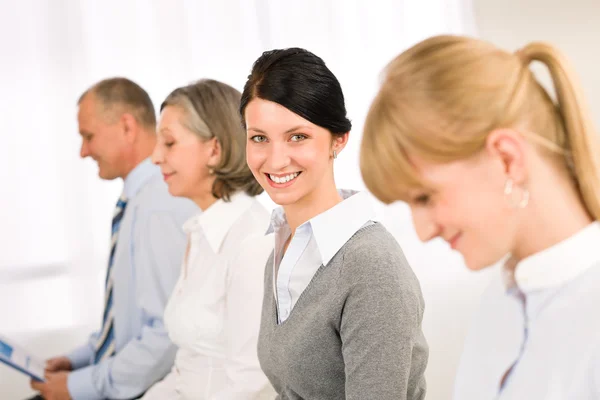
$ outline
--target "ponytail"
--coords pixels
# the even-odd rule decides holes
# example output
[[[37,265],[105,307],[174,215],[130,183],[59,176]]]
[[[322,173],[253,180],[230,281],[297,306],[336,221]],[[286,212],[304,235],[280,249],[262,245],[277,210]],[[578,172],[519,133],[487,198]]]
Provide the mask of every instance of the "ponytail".
[[[560,117],[560,122],[565,131],[567,142],[567,163],[572,162],[573,173],[578,184],[580,193],[587,210],[595,220],[600,220],[600,141],[595,130],[581,90],[578,86],[575,77],[563,55],[550,45],[542,43],[534,42],[524,47],[516,53],[526,66],[533,61],[542,62],[549,70],[556,93],[557,101],[557,110]]]

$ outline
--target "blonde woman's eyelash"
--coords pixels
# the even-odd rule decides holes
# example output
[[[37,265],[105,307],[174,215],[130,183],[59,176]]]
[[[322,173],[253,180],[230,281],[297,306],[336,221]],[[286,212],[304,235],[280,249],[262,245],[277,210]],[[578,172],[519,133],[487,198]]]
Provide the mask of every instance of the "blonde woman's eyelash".
[[[414,197],[413,201],[418,204],[427,204],[430,200],[430,195],[428,194],[421,194],[415,197]]]

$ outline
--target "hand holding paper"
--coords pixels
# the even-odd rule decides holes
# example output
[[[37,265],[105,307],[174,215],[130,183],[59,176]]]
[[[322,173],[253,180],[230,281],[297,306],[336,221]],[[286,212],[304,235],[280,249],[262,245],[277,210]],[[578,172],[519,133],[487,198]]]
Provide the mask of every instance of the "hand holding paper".
[[[69,358],[64,356],[55,357],[50,359],[46,361],[45,372],[72,371],[72,366],[71,362]]]
[[[67,383],[69,372],[65,371],[52,373],[48,372],[45,376],[46,380],[43,382],[37,381],[32,379],[31,384],[32,389],[39,391],[42,396],[46,400],[71,400],[71,397],[69,393]]]

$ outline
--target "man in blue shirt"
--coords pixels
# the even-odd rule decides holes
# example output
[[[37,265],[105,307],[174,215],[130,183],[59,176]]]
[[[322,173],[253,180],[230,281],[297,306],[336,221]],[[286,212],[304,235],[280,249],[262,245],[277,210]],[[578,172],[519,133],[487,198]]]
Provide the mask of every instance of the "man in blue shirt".
[[[105,286],[104,310],[99,331],[91,335],[88,342],[65,356],[56,357],[47,361],[45,383],[31,381],[33,386],[45,400],[71,400],[131,399],[140,396],[155,382],[165,376],[172,366],[176,349],[169,339],[163,321],[164,308],[178,277],[185,250],[186,239],[182,229],[183,223],[199,210],[191,201],[171,196],[159,170],[149,159],[155,144],[156,115],[150,97],[140,86],[125,78],[115,78],[102,81],[88,89],[79,99],[78,124],[82,140],[81,157],[92,157],[98,164],[100,178],[109,180],[120,178],[124,179],[124,188],[113,215],[111,244]]]

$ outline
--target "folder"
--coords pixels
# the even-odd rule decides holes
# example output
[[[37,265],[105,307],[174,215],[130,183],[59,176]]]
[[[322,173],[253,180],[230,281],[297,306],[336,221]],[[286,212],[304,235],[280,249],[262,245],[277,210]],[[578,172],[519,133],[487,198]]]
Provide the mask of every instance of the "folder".
[[[29,354],[29,353],[14,343],[13,343],[4,337],[0,336],[0,362],[1,362],[18,371],[23,373],[36,380],[44,382],[44,374],[45,362],[38,359]]]

